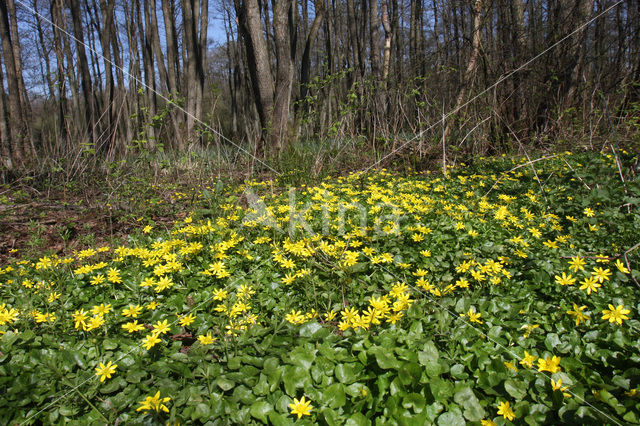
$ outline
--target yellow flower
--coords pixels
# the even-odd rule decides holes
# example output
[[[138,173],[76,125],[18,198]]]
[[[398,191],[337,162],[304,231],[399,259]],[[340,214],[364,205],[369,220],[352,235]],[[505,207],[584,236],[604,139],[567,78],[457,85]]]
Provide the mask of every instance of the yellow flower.
[[[585,259],[578,256],[574,257],[572,257],[570,262],[569,260],[569,264],[570,266],[569,268],[575,272],[577,272],[580,270],[584,270],[584,266],[586,263]]]
[[[164,321],[157,321],[153,326],[153,333],[157,335],[165,334],[170,331],[170,325],[168,324],[168,320],[165,319]]]
[[[566,313],[575,318],[576,322],[576,326],[580,324],[580,322],[585,321],[590,317],[586,315],[581,312],[587,307],[585,306],[577,306],[577,304],[573,303],[573,311],[571,310],[567,311]]]
[[[147,350],[149,350],[158,343],[162,341],[161,340],[156,334],[148,334],[143,340],[142,346]]]
[[[595,267],[592,273],[592,275],[597,281],[601,283],[605,281],[606,280],[608,281],[611,274],[610,270],[598,267]]]
[[[630,271],[626,267],[621,261],[620,259],[617,259],[615,263],[615,265],[621,273],[628,274]]]
[[[202,335],[198,336],[198,338],[199,342],[203,345],[208,345],[214,343],[217,339],[212,336],[210,330],[206,335]]]
[[[104,305],[104,304],[94,306],[91,310],[92,314],[97,315],[104,315],[110,312],[112,308],[111,309],[111,304]]]
[[[593,277],[588,277],[584,279],[581,283],[580,290],[586,290],[588,295],[590,295],[592,291],[597,293],[597,288],[601,287],[601,284],[598,283],[595,277],[591,276]]]
[[[158,412],[163,411],[168,413],[169,410],[164,403],[166,403],[172,399],[169,397],[160,398],[160,391],[158,391],[153,397],[147,396],[144,401],[138,403],[142,405],[135,411],[140,411],[144,410],[149,411],[154,411]]]
[[[139,331],[144,329],[144,325],[142,324],[138,324],[136,319],[135,321],[126,323],[121,326],[122,328],[126,330],[130,333],[132,333],[136,331]]]
[[[497,426],[497,424],[491,420],[481,420],[481,426]]]
[[[122,311],[122,315],[126,317],[137,318],[137,316],[141,313],[143,308],[139,305],[128,305],[130,306]]]
[[[472,322],[476,322],[480,324],[482,324],[482,320],[480,320],[480,318],[482,314],[481,313],[477,313],[475,312],[475,308],[471,307],[466,314],[469,318],[469,321]]]
[[[525,333],[524,333],[523,337],[526,338],[532,333],[534,329],[539,328],[539,326],[540,325],[536,324],[528,325],[526,324],[522,326],[521,329],[525,329]]]
[[[520,364],[529,368],[533,368],[533,363],[537,358],[536,356],[529,354],[525,349],[524,355],[525,355],[523,359],[519,362]]]
[[[151,225],[148,225],[143,228],[142,232],[146,234],[150,233],[152,229],[153,229]]]
[[[518,370],[518,369],[514,364],[513,362],[509,361],[508,362],[504,362],[504,364],[506,368],[515,372],[519,371]]]
[[[588,217],[594,217],[595,213],[592,209],[587,207],[587,208],[584,209],[584,214]]]
[[[299,400],[296,398],[294,398],[293,403],[289,404],[289,406],[291,409],[291,414],[298,415],[299,420],[303,415],[310,415],[310,411],[312,410],[313,406],[310,405],[310,401],[306,401],[304,396]]]
[[[181,326],[186,327],[192,324],[196,318],[194,314],[193,313],[189,313],[189,314],[184,316],[180,318],[179,323]]]
[[[117,364],[113,364],[110,360],[105,366],[103,363],[99,363],[99,366],[95,368],[96,373],[95,374],[100,377],[100,382],[104,382],[105,379],[110,379],[112,374],[114,374],[117,367]]]
[[[295,311],[293,308],[290,313],[286,315],[285,319],[292,324],[300,324],[304,322],[305,320],[305,316],[299,311]]]
[[[515,415],[513,411],[510,407],[510,403],[508,402],[500,402],[498,406],[498,410],[497,414],[502,416],[506,419],[510,420],[511,421],[515,419]]]
[[[556,373],[561,371],[561,366],[560,368],[559,364],[561,360],[561,357],[553,356],[552,358],[546,357],[548,358],[542,359],[543,358],[538,359],[538,371],[540,372],[547,371],[551,373]]]
[[[610,323],[622,324],[622,321],[630,318],[626,314],[630,314],[630,310],[625,309],[623,305],[619,305],[615,307],[611,304],[609,304],[609,309],[602,310],[603,315],[602,318],[604,320],[609,320]]]
[[[572,395],[564,391],[568,390],[568,386],[566,386],[562,387],[562,380],[560,377],[557,382],[552,379],[551,378],[551,382],[552,390],[554,391],[558,390],[563,393],[564,398],[565,397],[571,397]]]
[[[562,276],[555,275],[555,281],[559,284],[563,286],[568,285],[572,285],[575,283],[576,279],[572,277],[572,275],[571,274],[567,275],[563,271]]]

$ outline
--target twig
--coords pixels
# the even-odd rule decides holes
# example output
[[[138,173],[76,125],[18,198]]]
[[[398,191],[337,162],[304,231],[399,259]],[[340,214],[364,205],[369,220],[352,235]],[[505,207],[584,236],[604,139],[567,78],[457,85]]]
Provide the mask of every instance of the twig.
[[[580,181],[580,182],[584,184],[584,185],[588,190],[592,190],[591,189],[584,181],[575,171],[568,161],[563,157],[562,158],[562,159],[572,171]]]

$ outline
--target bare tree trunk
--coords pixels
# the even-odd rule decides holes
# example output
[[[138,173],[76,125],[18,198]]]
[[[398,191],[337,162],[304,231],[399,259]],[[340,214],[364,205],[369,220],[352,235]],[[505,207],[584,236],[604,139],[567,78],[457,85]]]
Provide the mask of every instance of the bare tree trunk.
[[[371,72],[374,80],[379,81],[382,76],[382,71],[380,49],[380,20],[378,14],[378,0],[369,0],[370,2],[369,12],[370,30],[370,46],[371,68]]]
[[[311,63],[311,51],[315,42],[325,14],[325,10],[323,0],[316,0],[315,5],[315,16],[307,37],[306,37],[304,49],[302,57],[300,77],[300,99],[304,105],[303,110],[304,112],[306,109],[306,104],[305,99],[308,92],[308,86],[310,81]]]
[[[386,85],[388,81],[391,59],[391,50],[393,34],[392,27],[389,21],[389,19],[387,3],[384,3],[382,7],[382,23],[385,33],[383,55],[383,66],[382,79]]]
[[[146,126],[148,149],[154,150],[156,143],[156,135],[154,122],[157,112],[157,105],[155,69],[154,65],[152,44],[149,32],[150,28],[145,29],[143,25],[144,18],[140,9],[140,5],[139,0],[133,1],[133,10],[138,29],[138,36],[140,40],[140,45],[142,52],[142,60],[144,72],[145,92],[146,96],[147,108]]]
[[[24,83],[22,63],[20,37],[18,32],[17,15],[14,0],[7,0],[8,9],[10,21],[10,30],[12,35],[14,56],[16,71],[17,75],[20,100],[20,104],[22,111],[22,115],[27,131],[25,135],[26,141],[25,149],[29,152],[31,159],[36,157],[33,135],[30,126],[32,122],[32,110],[27,91]]]
[[[6,108],[6,104],[5,100],[6,96],[4,89],[4,76],[2,70],[2,56],[0,56],[0,153],[2,160],[0,167],[3,167],[9,170],[13,169],[13,165],[10,147],[11,142],[10,125]]]
[[[290,103],[293,78],[293,63],[291,55],[292,51],[291,43],[290,30],[293,25],[289,16],[294,5],[293,0],[277,0],[274,5],[273,15],[274,37],[276,49],[276,57],[277,61],[275,93],[273,111],[273,126],[271,136],[271,145],[279,152],[284,149],[288,141],[288,123]]]
[[[268,133],[273,124],[272,119],[273,102],[275,89],[270,67],[267,51],[267,43],[262,34],[262,28],[257,0],[234,0],[239,24],[239,30],[244,39],[249,70],[262,131],[257,150],[259,154],[263,153]]]
[[[476,68],[480,51],[481,37],[481,28],[483,4],[483,0],[475,0],[474,9],[472,35],[472,47],[470,56],[464,75],[464,79],[457,97],[456,105],[452,113],[456,114],[464,103],[467,94],[473,84],[474,75]],[[455,121],[450,119],[447,124],[444,131],[443,140],[446,142],[451,131],[452,125]]]
[[[179,90],[179,84],[178,79],[179,73],[179,69],[178,65],[179,57],[177,49],[177,38],[175,24],[175,5],[173,0],[162,0],[162,6],[164,25],[166,37],[165,39],[167,63],[167,87],[171,98],[174,102],[178,102]],[[178,150],[182,151],[184,147],[183,140],[183,135],[180,130],[179,123],[183,111],[176,109],[171,109],[169,114],[175,136],[175,145]]]
[[[96,138],[95,117],[95,105],[93,99],[93,86],[87,58],[85,50],[84,31],[80,7],[77,0],[69,0],[69,4],[71,13],[74,37],[76,41],[76,47],[80,72],[80,78],[84,103],[86,124],[88,136],[91,144],[95,146],[97,142]]]
[[[0,0],[0,37],[2,41],[2,48],[9,92],[8,95],[8,127],[10,130],[11,152],[15,161],[18,165],[22,165],[28,153],[28,149],[26,137],[28,129],[24,120],[23,111],[20,104],[21,99],[14,53],[12,36],[10,32],[7,4],[6,0]]]

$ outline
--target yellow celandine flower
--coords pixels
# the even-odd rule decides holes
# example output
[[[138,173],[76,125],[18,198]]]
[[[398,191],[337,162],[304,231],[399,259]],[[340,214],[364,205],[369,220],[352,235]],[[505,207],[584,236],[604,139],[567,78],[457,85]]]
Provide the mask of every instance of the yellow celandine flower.
[[[306,317],[300,312],[293,309],[290,313],[285,316],[285,319],[292,324],[296,325],[297,324],[301,324],[305,322]]]
[[[602,310],[603,315],[602,318],[604,320],[609,320],[610,323],[622,324],[622,321],[630,318],[626,315],[630,313],[631,310],[625,309],[623,305],[619,305],[615,307],[611,304],[609,304],[609,309]]]
[[[620,259],[617,259],[615,263],[615,265],[621,273],[627,274],[630,273],[629,269],[627,269],[625,265],[622,263]]]
[[[112,375],[116,372],[117,364],[113,364],[110,360],[106,365],[102,363],[99,363],[99,366],[95,368],[96,373],[95,374],[100,377],[100,382],[104,382],[106,378],[107,379],[110,379]]]
[[[511,421],[515,419],[515,414],[511,408],[509,402],[500,402],[498,405],[498,409],[497,414],[502,416],[506,419]]]
[[[155,334],[150,334],[144,337],[142,345],[146,350],[149,350],[156,345],[156,344],[161,342],[161,339]]]
[[[210,330],[206,335],[202,335],[198,336],[198,341],[203,345],[208,345],[214,343],[217,339],[212,336]]]
[[[80,310],[76,310],[72,315],[72,317],[74,321],[74,328],[79,329],[86,329],[87,323],[86,325],[86,321],[88,318],[88,313],[82,309]]]
[[[534,329],[539,328],[539,326],[540,325],[536,324],[528,325],[526,324],[522,326],[521,329],[525,329],[525,333],[524,333],[523,337],[526,338],[532,333]]]
[[[328,321],[332,321],[337,316],[337,312],[333,310],[328,312],[325,315],[325,320]]]
[[[595,267],[592,273],[592,275],[597,281],[601,283],[605,281],[606,280],[608,281],[611,274],[610,270],[598,267]]]
[[[146,305],[147,310],[155,310],[159,304],[158,302],[154,301],[152,301]]]
[[[581,282],[580,290],[586,290],[587,294],[590,295],[592,291],[597,292],[597,288],[601,287],[601,284],[598,283],[595,277],[591,276],[586,278],[582,281]]]
[[[214,290],[213,291],[213,300],[220,301],[221,301],[225,300],[228,296],[228,292],[226,291],[216,289]]]
[[[110,312],[112,308],[110,304],[105,305],[103,304],[102,304],[94,306],[91,310],[91,313],[95,315],[104,315]]]
[[[519,362],[520,364],[529,368],[533,368],[533,362],[538,358],[534,355],[529,354],[525,349],[524,354],[524,358]]]
[[[482,314],[480,313],[476,313],[474,307],[470,307],[468,311],[464,314],[460,314],[461,317],[468,316],[470,322],[476,322],[480,324],[484,323],[483,322],[480,318]]]
[[[150,233],[153,228],[151,225],[148,225],[143,228],[142,232],[146,234]]]
[[[483,420],[485,419],[481,420],[481,426],[497,426],[497,423],[496,423],[491,420]]]
[[[168,413],[169,411],[165,403],[172,399],[168,397],[161,398],[159,390],[153,397],[147,396],[144,401],[138,403],[142,405],[135,411],[140,411],[144,410],[149,411],[154,411],[158,412],[163,411]]]
[[[554,391],[558,390],[562,393],[564,397],[571,397],[572,395],[564,391],[568,390],[568,386],[566,386],[562,387],[562,380],[560,377],[557,382],[552,379],[551,378],[551,382],[552,390]]]
[[[544,245],[549,248],[556,249],[558,248],[557,242],[556,241],[548,240],[544,242],[543,241],[543,246]]]
[[[514,364],[512,361],[505,361],[504,364],[506,368],[515,372],[519,371],[518,370],[518,369]]]
[[[313,408],[310,401],[305,400],[305,395],[299,400],[295,397],[292,403],[288,406],[292,409],[290,414],[297,415],[299,420],[303,415],[310,415],[310,413]]]
[[[540,372],[547,371],[551,373],[556,373],[561,371],[561,367],[559,365],[562,357],[553,356],[552,358],[547,357],[543,359],[541,358],[538,359],[538,371]]]
[[[168,320],[165,319],[164,321],[158,321],[153,325],[153,329],[152,333],[156,334],[157,335],[165,334],[170,331],[170,325],[168,324]]]
[[[568,285],[573,285],[577,279],[573,278],[571,274],[567,275],[564,271],[561,276],[557,275],[555,277],[555,281],[559,284],[563,286]]]
[[[94,286],[105,282],[105,278],[104,275],[100,274],[95,275],[97,276],[92,277],[92,278],[90,281],[90,285]]]
[[[135,305],[135,306],[130,304],[128,308],[126,308],[122,311],[122,315],[126,317],[137,318],[138,315],[142,312],[143,308],[143,307],[139,305]]]
[[[195,321],[196,317],[193,313],[188,313],[190,314],[181,317],[179,321],[179,324],[184,327],[186,327],[190,325]]]
[[[116,268],[110,268],[107,273],[107,277],[108,281],[115,284],[118,283],[122,283],[122,279],[120,275],[120,271]]]
[[[588,207],[583,210],[584,214],[588,217],[594,217],[595,215],[595,211]]]
[[[590,317],[586,315],[581,312],[586,308],[586,305],[580,306],[580,308],[577,304],[573,303],[573,310],[570,310],[566,312],[566,313],[575,318],[576,324],[576,326],[580,324],[580,322],[586,321]]]
[[[139,331],[144,329],[144,325],[142,324],[138,324],[137,320],[134,320],[136,321],[126,323],[121,325],[122,328],[126,330],[130,333],[132,333],[136,331]]]
[[[585,267],[586,263],[585,259],[578,256],[570,258],[572,259],[569,262],[569,268],[575,272],[577,272],[580,270],[584,270],[584,265]]]
[[[55,291],[49,295],[47,299],[48,303],[53,303],[53,302],[61,297],[61,295],[59,292]]]

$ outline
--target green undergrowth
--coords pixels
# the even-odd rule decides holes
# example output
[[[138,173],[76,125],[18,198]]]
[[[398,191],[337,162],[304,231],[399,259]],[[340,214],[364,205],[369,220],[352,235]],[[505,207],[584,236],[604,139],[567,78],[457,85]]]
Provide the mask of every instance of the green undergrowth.
[[[564,153],[535,159],[484,159],[449,170],[447,175],[379,171],[325,179],[317,185],[285,190],[275,181],[249,181],[242,185],[210,184],[183,196],[198,202],[168,230],[144,221],[121,247],[96,246],[67,257],[44,256],[34,261],[15,259],[0,269],[0,334],[0,417],[12,423],[239,424],[484,424],[637,423],[640,419],[640,322],[638,245],[640,181],[629,170],[633,155],[589,154]]]

